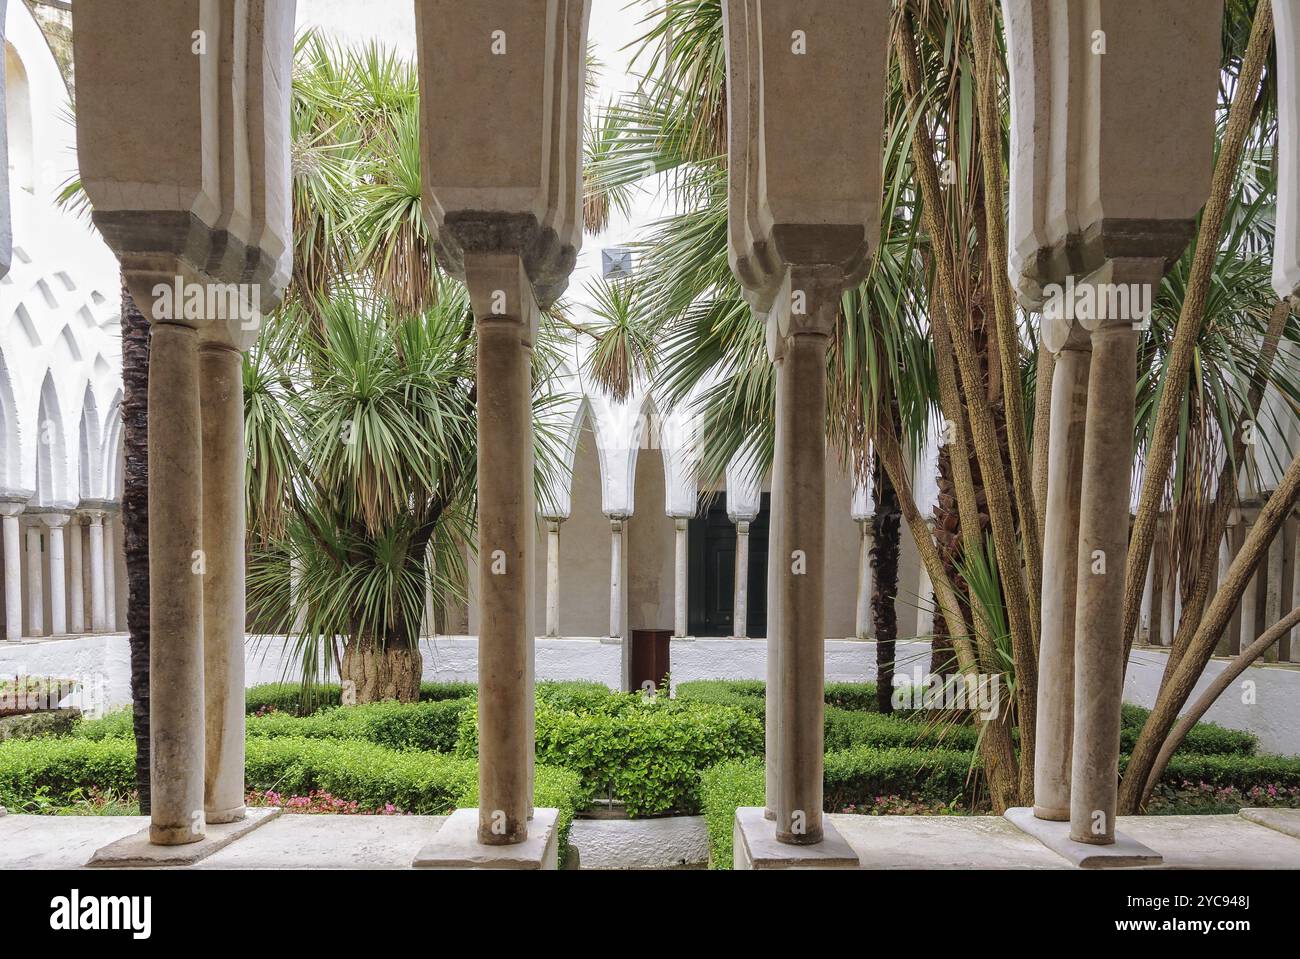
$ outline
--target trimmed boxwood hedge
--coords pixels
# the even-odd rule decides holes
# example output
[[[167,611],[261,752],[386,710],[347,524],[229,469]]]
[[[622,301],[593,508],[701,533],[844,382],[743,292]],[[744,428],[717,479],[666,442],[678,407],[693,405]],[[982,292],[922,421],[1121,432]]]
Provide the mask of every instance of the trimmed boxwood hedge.
[[[245,693],[246,711],[251,714],[266,710],[272,710],[297,715],[301,713],[302,687],[296,683],[267,683],[248,688]],[[435,701],[466,698],[477,694],[477,688],[474,683],[462,682],[449,682],[437,683],[428,682],[420,684],[420,701]],[[336,684],[320,684],[314,688],[313,713],[325,708],[341,705],[340,685]]]
[[[399,751],[357,740],[327,740],[292,737],[250,737],[247,742],[245,775],[247,789],[304,795],[318,789],[357,803],[365,810],[382,810],[388,802],[412,814],[442,815],[456,808],[475,805],[477,793],[477,764],[476,760],[416,751]],[[69,803],[90,787],[125,793],[134,788],[134,742],[125,738],[69,738],[6,742],[0,748],[0,802],[19,808],[38,797]],[[538,806],[558,808],[562,857],[574,813],[582,797],[579,777],[571,771],[540,765],[536,767],[534,801]]]
[[[736,810],[741,807],[759,807],[765,805],[765,769],[761,759],[751,758],[721,764],[704,771],[700,779],[701,810],[705,820],[708,837],[710,856],[709,865],[711,869],[733,870],[734,848],[734,822]]]
[[[391,701],[348,707],[332,707],[303,718],[279,712],[251,716],[246,720],[248,736],[360,740],[395,749],[414,749],[448,754],[455,749],[460,715],[474,700],[463,698],[404,704]]]
[[[699,771],[726,760],[761,755],[763,748],[763,728],[755,718],[736,708],[705,703],[676,701],[661,697],[651,700],[634,693],[609,696],[599,712],[578,712],[560,709],[540,699],[536,713],[536,756],[540,763],[572,769],[580,775],[587,794],[593,798],[608,789],[632,817],[698,810]],[[473,706],[462,713],[457,755],[477,754],[477,711]]]

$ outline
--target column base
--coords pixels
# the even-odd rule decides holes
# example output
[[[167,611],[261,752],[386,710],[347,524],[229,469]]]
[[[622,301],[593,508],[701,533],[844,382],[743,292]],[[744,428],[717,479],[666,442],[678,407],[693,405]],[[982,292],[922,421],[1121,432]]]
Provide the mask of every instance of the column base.
[[[529,822],[527,839],[520,843],[503,846],[489,846],[478,841],[479,810],[475,808],[456,809],[432,838],[418,852],[412,863],[415,868],[448,869],[558,870],[558,810],[551,808],[536,808]]]
[[[192,865],[208,857],[282,814],[284,810],[277,808],[248,809],[244,819],[230,823],[208,823],[206,836],[199,841],[183,845],[158,845],[151,842],[149,827],[97,850],[87,863],[87,867],[127,868],[144,867],[182,867]]]
[[[234,809],[225,811],[217,812],[205,811],[205,822],[210,825],[219,824],[228,824],[238,822],[244,820],[248,814],[248,809],[242,805]]]
[[[1070,817],[1069,808],[1052,808],[1035,805],[1032,811],[1034,817],[1038,819],[1053,822],[1068,822]]]
[[[765,817],[765,809],[757,807],[744,807],[737,809],[733,832],[733,868],[741,870],[814,869],[860,869],[860,858],[840,835],[828,818],[823,817],[823,838],[821,842],[807,845],[793,845],[777,841],[774,821]]]
[[[1003,817],[1023,832],[1037,839],[1044,845],[1076,866],[1084,869],[1162,866],[1163,856],[1141,843],[1117,831],[1114,843],[1104,844],[1083,843],[1069,838],[1069,821],[1049,821],[1035,817],[1033,810],[1027,807],[1017,807],[1006,810]]]

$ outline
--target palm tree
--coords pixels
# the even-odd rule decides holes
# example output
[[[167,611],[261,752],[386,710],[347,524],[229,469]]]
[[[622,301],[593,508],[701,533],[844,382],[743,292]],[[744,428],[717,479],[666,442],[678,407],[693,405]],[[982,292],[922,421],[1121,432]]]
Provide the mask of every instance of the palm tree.
[[[932,578],[959,667],[1003,674],[1016,702],[981,738],[998,805],[1031,799],[1043,486],[1051,360],[1041,356],[1032,328],[1010,308],[1002,219],[1009,105],[998,6],[990,0],[910,0],[897,6],[886,106],[885,187],[881,237],[870,277],[846,297],[829,361],[831,400],[826,432],[849,468],[864,469],[872,446],[899,496],[899,504]],[[1275,89],[1271,70],[1258,82],[1256,66],[1268,52],[1267,3],[1232,0],[1225,7],[1220,166],[1208,209],[1228,227],[1202,224],[1210,257],[1190,249],[1161,287],[1152,324],[1143,337],[1135,451],[1164,495],[1139,508],[1138,527],[1172,507],[1183,569],[1196,573],[1219,542],[1243,457],[1238,440],[1243,420],[1254,418],[1265,389],[1300,411],[1300,370],[1259,360],[1259,344],[1298,338],[1295,326],[1273,302],[1261,257],[1270,248]],[[752,319],[726,266],[725,90],[720,1],[660,0],[641,41],[642,83],[606,115],[589,157],[589,188],[619,200],[651,171],[665,176],[678,208],[644,236],[640,304],[641,341],[653,343],[662,405],[696,400],[703,421],[700,481],[716,484],[731,457],[749,446],[771,463],[773,390],[761,326]],[[941,497],[932,531],[913,503],[903,449],[919,449],[934,416],[942,417]],[[1208,576],[1185,575],[1186,646],[1208,601]],[[1152,719],[1143,735],[1157,746],[1169,730]],[[1020,757],[1011,753],[1011,726],[1020,726]],[[1264,451],[1281,465],[1289,450]],[[1226,451],[1230,474],[1213,468]],[[1240,87],[1242,106],[1226,108]],[[896,400],[899,420],[887,415]]]
[[[422,212],[417,83],[413,65],[375,44],[347,50],[308,33],[298,42],[292,104],[295,266],[286,298],[244,364],[250,610],[261,627],[290,636],[290,652],[307,693],[334,669],[355,691],[356,701],[417,699],[422,666],[419,638],[427,590],[439,609],[465,599],[466,552],[475,524],[476,405],[474,320],[464,288],[433,266],[433,239]],[[558,440],[549,414],[565,400],[549,392],[549,374],[558,364],[555,316],[545,316],[535,352],[538,477],[543,480],[555,469]]]

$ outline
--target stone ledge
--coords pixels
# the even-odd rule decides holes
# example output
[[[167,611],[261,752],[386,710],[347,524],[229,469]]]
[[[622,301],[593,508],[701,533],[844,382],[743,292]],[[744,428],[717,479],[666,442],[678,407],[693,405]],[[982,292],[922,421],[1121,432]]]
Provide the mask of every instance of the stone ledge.
[[[489,869],[554,870],[558,869],[558,833],[556,827],[559,812],[555,809],[536,808],[528,826],[528,836],[523,843],[504,846],[490,846],[478,842],[478,808],[457,809],[417,854],[411,865],[417,868],[448,869]]]
[[[1300,809],[1268,808],[1257,808],[1247,807],[1239,810],[1239,815],[1248,822],[1269,828],[1295,839],[1300,839]]]
[[[139,832],[116,841],[96,851],[86,865],[95,868],[179,867],[191,866],[223,849],[254,830],[280,816],[284,810],[277,808],[248,809],[245,819],[231,823],[207,824],[205,838],[199,842],[176,846],[156,845],[149,841],[150,831],[147,827]]]
[[[766,818],[764,809],[756,807],[743,807],[737,809],[733,832],[734,868],[756,870],[801,869],[860,869],[859,857],[842,837],[829,818],[823,817],[823,841],[810,845],[797,845],[778,842],[776,837],[774,824]]]
[[[1006,810],[1004,817],[1015,826],[1076,866],[1085,869],[1146,867],[1163,865],[1163,856],[1138,841],[1117,832],[1114,844],[1102,845],[1078,842],[1069,837],[1070,823],[1037,819],[1029,807],[1017,807]]]

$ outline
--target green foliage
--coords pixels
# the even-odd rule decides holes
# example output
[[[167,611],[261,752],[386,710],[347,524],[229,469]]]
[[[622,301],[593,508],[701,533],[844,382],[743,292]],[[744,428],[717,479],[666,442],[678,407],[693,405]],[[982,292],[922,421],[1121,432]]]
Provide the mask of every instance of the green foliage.
[[[285,712],[275,712],[247,718],[248,736],[360,740],[399,750],[412,749],[449,754],[456,746],[458,724],[462,712],[473,702],[471,698],[445,700],[431,700],[413,704],[403,704],[392,701],[345,707],[332,707],[307,717],[297,717]]]
[[[38,712],[0,717],[0,742],[15,739],[31,739],[44,737],[65,735],[71,730],[79,715],[77,711],[64,709]]]
[[[539,702],[545,702],[558,709],[581,711],[599,710],[607,707],[613,695],[610,689],[602,683],[584,680],[575,681],[541,681],[536,684],[536,697]]]
[[[765,721],[765,685],[763,681],[749,680],[734,681],[718,680],[698,680],[678,683],[675,690],[677,701],[704,703],[738,708],[758,719],[761,724]]]
[[[970,794],[974,780],[971,774],[979,765],[978,757],[970,752],[941,749],[860,746],[826,754],[824,772],[824,802],[826,810],[837,811],[851,805],[869,805],[876,796],[899,795],[926,802],[948,803]]]
[[[536,718],[537,761],[578,771],[589,797],[608,790],[632,816],[695,811],[698,807],[699,771],[725,760],[762,755],[764,734],[758,720],[735,707],[677,701],[661,697],[651,700],[635,693],[611,695],[598,713],[563,710],[539,700]],[[468,709],[461,716],[457,755],[475,756],[477,748],[476,709]]]
[[[919,717],[905,718],[902,714],[887,715],[871,712],[862,712],[828,706],[825,710],[825,748],[828,752],[862,746],[888,747],[913,746],[924,749],[940,748],[962,750],[975,750],[978,739],[978,731],[974,726],[927,721]]]
[[[123,793],[135,788],[135,748],[132,740],[113,739],[99,742],[73,737],[50,739],[16,740],[0,744],[0,804],[19,809],[44,798],[65,804],[92,787]]]
[[[860,683],[852,682],[827,682],[825,686],[824,698],[827,705],[860,712],[877,712],[876,684],[869,682]]]
[[[250,687],[245,693],[246,711],[250,714],[269,711],[285,712],[294,715],[300,714],[302,701],[302,686],[298,683],[270,683]],[[476,696],[478,687],[473,683],[459,682],[421,683],[420,692],[420,701],[437,701],[458,699]],[[338,684],[320,684],[313,687],[313,694],[308,712],[313,712],[340,704],[340,688]]]
[[[700,778],[700,802],[707,829],[710,853],[709,862],[710,869],[732,870],[734,854],[733,845],[735,812],[739,807],[759,807],[765,805],[765,772],[763,762],[759,759],[751,758],[723,763],[704,771]]]
[[[1178,782],[1184,780],[1219,787],[1233,787],[1247,790],[1256,786],[1279,785],[1289,787],[1300,786],[1300,757],[1281,756],[1195,755],[1176,753],[1171,759],[1162,777],[1161,782]],[[1127,755],[1121,758],[1121,768],[1127,765]]]
[[[72,728],[71,735],[79,738],[98,741],[108,739],[133,739],[134,734],[132,710],[129,706],[116,711],[109,713],[98,719],[78,721]]]
[[[1202,721],[1195,724],[1179,747],[1175,754],[1224,755],[1254,756],[1259,740],[1249,732],[1228,729],[1214,723]],[[1126,703],[1122,708],[1121,751],[1127,753],[1131,751],[1151,710]]]

